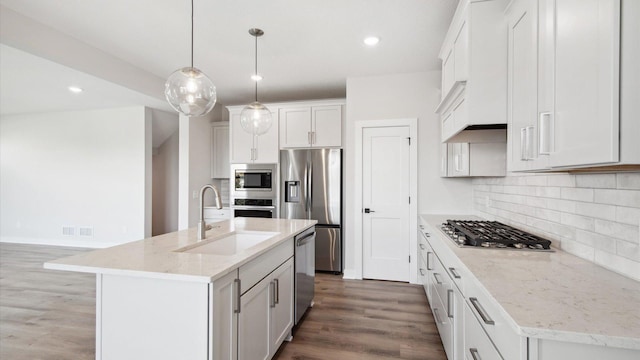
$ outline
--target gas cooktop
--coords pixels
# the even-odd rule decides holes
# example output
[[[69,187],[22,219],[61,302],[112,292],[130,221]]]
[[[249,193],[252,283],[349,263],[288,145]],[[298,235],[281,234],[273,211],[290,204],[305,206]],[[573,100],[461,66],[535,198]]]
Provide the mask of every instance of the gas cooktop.
[[[441,229],[447,236],[459,246],[464,247],[478,247],[504,249],[538,251],[553,251],[550,247],[551,241],[543,238],[495,221],[455,220],[447,220],[447,222],[442,224]]]

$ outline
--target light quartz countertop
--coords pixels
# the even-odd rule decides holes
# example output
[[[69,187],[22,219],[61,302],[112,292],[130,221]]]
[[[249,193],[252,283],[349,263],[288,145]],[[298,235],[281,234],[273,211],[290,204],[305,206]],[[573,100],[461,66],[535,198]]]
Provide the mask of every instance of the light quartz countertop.
[[[494,249],[458,248],[440,229],[440,225],[448,219],[484,220],[474,216],[446,215],[421,215],[422,220],[428,224],[436,234],[430,238],[444,242],[475,277],[490,296],[497,302],[506,318],[520,335],[528,337],[640,350],[640,283],[558,249],[553,252],[526,252]]]
[[[300,220],[245,218],[239,218],[213,223],[213,229],[207,231],[205,240],[197,240],[195,227],[103,249],[51,261],[44,264],[44,268],[70,271],[190,281],[201,282],[211,282],[232,270],[248,262],[295,235],[315,225],[316,220]],[[205,244],[225,237],[236,232],[248,231],[273,232],[277,234],[270,238],[233,255],[221,255],[180,252],[174,251],[185,247],[192,248],[199,243]]]

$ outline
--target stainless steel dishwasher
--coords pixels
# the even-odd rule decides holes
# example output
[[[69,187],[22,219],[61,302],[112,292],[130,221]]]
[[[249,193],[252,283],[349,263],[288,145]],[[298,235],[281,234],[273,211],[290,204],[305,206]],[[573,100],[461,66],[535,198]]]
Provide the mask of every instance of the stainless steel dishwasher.
[[[297,235],[294,239],[296,245],[295,252],[295,319],[295,324],[299,324],[298,323],[308,308],[312,306],[313,302],[314,294],[315,266],[315,237],[316,239],[315,226]]]

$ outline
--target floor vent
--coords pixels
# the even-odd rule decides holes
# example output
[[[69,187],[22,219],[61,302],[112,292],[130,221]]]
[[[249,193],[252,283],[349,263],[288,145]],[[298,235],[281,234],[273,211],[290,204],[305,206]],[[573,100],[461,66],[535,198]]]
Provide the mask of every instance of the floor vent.
[[[93,235],[93,228],[91,227],[79,227],[79,236],[90,237],[94,236]]]
[[[65,236],[74,236],[75,234],[75,227],[69,226],[63,226],[62,229],[62,235]]]

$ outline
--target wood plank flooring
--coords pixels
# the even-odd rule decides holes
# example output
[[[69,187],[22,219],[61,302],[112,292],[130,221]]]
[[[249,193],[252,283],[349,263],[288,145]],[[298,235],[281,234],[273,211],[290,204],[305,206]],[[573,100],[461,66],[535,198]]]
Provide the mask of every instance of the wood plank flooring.
[[[446,360],[444,351],[422,287],[403,283],[368,280],[364,281],[344,280],[338,275],[317,274],[315,305],[294,334],[293,341],[282,346],[274,359],[343,360],[419,359],[432,360]],[[95,275],[83,274],[42,269],[42,264],[46,261],[83,252],[88,249],[0,243],[0,359],[12,359],[82,360],[95,358]]]
[[[43,269],[43,262],[88,251],[84,249],[47,246],[0,243],[0,359],[13,359],[82,360],[95,359],[95,275],[57,271]]]
[[[335,359],[345,360],[358,359],[376,360],[387,359],[408,359],[447,360],[422,286],[403,283],[368,280],[344,280],[339,276],[324,274],[316,274],[315,305],[305,316],[304,320],[294,334],[292,342],[283,344],[275,358],[279,360],[292,359],[322,360]]]

